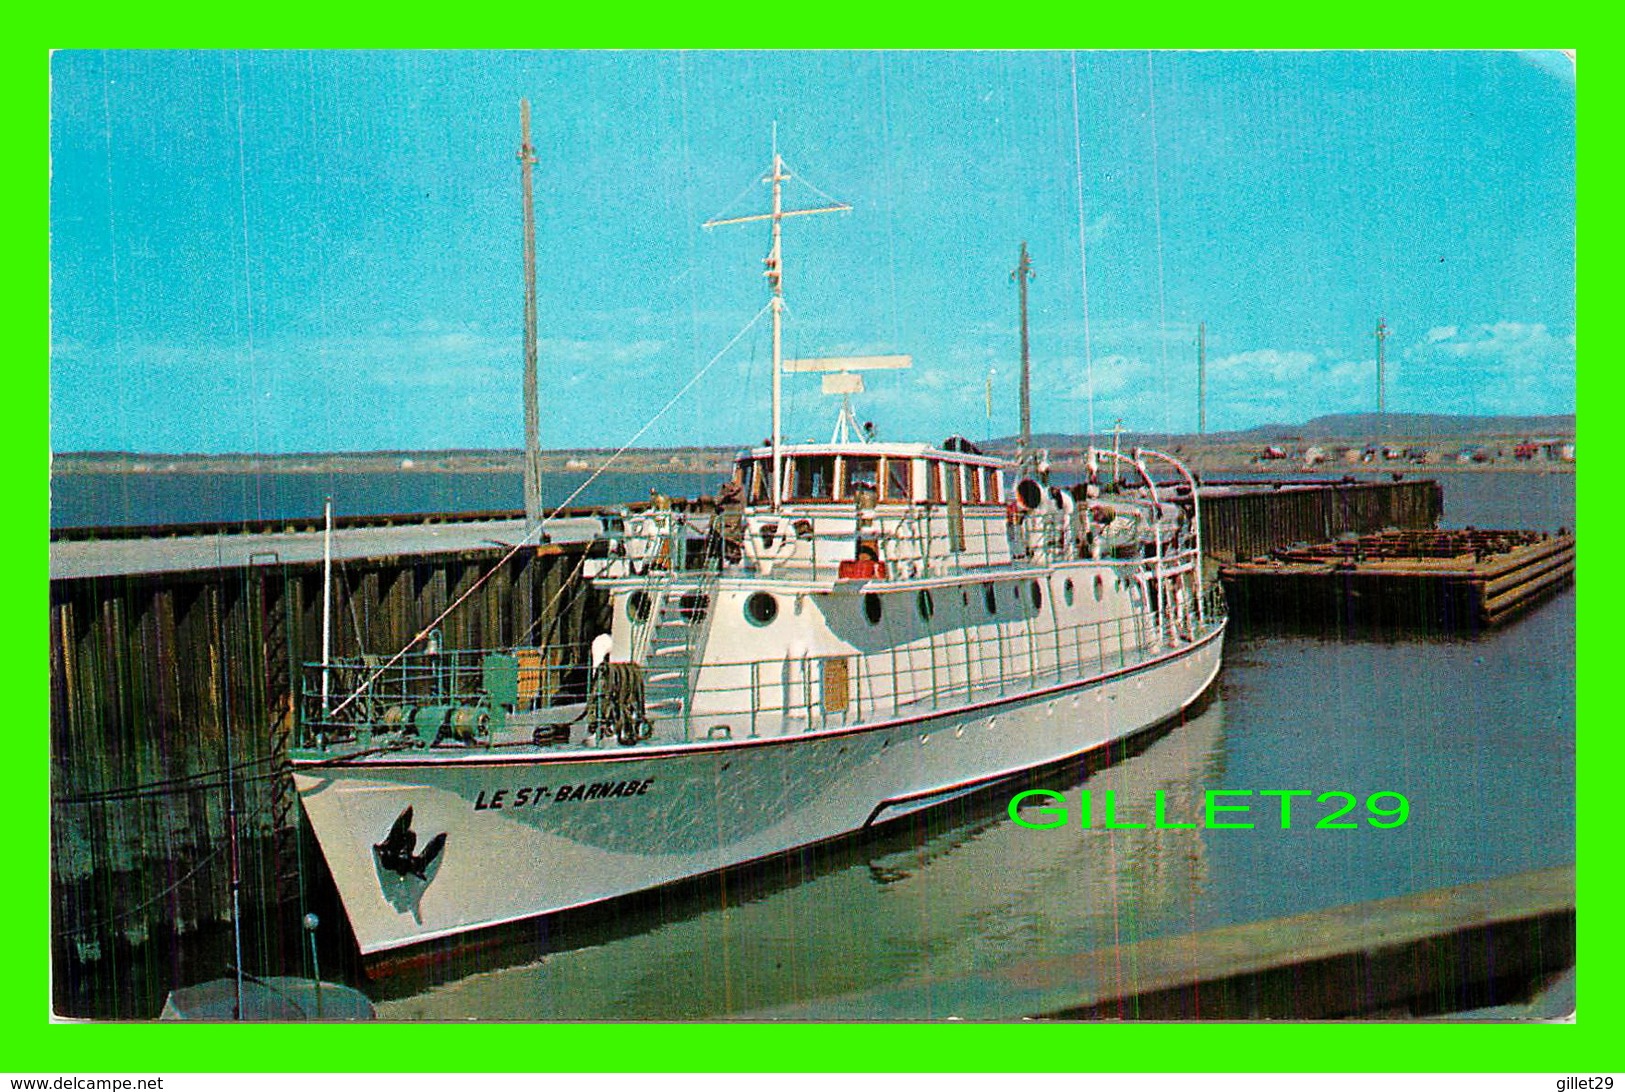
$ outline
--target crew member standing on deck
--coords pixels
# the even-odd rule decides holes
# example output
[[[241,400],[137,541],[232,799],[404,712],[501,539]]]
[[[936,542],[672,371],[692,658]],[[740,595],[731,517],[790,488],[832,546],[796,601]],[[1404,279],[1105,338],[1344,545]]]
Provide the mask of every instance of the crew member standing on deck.
[[[719,489],[717,502],[723,547],[723,555],[726,563],[738,562],[743,552],[743,519],[744,491],[742,483],[736,479],[729,479]]]

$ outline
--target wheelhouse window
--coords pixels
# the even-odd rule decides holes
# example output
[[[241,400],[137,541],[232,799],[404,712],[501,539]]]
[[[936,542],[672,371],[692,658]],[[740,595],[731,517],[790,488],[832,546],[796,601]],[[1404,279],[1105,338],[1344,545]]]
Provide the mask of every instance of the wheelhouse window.
[[[879,489],[880,460],[876,457],[849,457],[845,459],[846,471],[846,480],[844,493],[845,499],[854,499],[860,490],[866,490],[878,495]]]
[[[923,462],[925,469],[925,501],[933,503],[939,503],[943,502],[942,472],[940,462],[933,460]]]
[[[894,503],[908,503],[912,501],[912,460],[900,458],[886,458],[885,463],[885,489],[882,500]]]
[[[965,469],[967,480],[967,503],[978,504],[983,501],[983,468],[967,465]]]
[[[791,499],[799,501],[827,501],[834,499],[835,456],[800,455],[795,458]]]
[[[747,495],[751,505],[759,505],[768,503],[770,498],[770,485],[772,470],[771,460],[753,460],[750,465]]]

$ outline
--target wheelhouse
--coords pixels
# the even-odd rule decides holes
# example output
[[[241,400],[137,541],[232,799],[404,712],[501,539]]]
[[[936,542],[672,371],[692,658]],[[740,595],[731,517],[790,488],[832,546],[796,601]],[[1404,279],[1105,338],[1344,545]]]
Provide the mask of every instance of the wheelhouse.
[[[828,445],[806,444],[781,447],[782,470],[779,503],[799,506],[850,505],[867,500],[883,506],[959,503],[968,506],[1002,507],[1009,497],[1001,461],[987,456],[939,449],[926,445]],[[758,448],[736,459],[733,478],[750,507],[772,507],[773,458],[771,448]]]

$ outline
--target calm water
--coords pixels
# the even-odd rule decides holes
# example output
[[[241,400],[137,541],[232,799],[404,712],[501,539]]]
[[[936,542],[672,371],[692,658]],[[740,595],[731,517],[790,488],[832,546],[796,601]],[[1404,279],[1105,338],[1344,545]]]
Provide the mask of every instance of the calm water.
[[[1253,808],[1251,830],[1030,830],[1008,821],[1001,799],[944,807],[891,834],[787,856],[748,872],[545,924],[517,947],[445,957],[424,972],[367,984],[386,1019],[542,1019],[713,1018],[870,988],[1500,876],[1574,861],[1574,591],[1569,591],[1501,630],[1473,639],[1417,638],[1335,641],[1300,635],[1232,634],[1217,694],[1200,714],[1112,768],[1051,781],[1075,804],[1081,789],[1114,791],[1129,819],[1147,820],[1155,791],[1166,792],[1171,820],[1190,819],[1207,789],[1400,792],[1410,799],[1410,820],[1399,829],[1316,830],[1311,826],[1329,807],[1297,799],[1291,829],[1281,831],[1275,798]],[[1573,474],[1443,474],[1446,524],[1547,529],[1575,525]],[[515,506],[512,476],[457,475],[457,490],[427,474],[374,485],[375,511]],[[80,496],[73,523],[231,518],[250,514],[217,495],[206,512],[194,491],[183,508],[162,509],[154,492],[110,510]],[[324,479],[312,495],[282,484],[260,485],[281,503],[305,505],[331,487]],[[647,494],[649,478],[607,484],[628,499]],[[71,488],[56,493],[67,515]]]
[[[55,474],[52,478],[51,527],[117,526],[315,517],[321,513],[325,496],[333,496],[336,514],[360,515],[522,509],[522,475],[508,472],[382,473]],[[1572,473],[1506,472],[1457,473],[1438,475],[1445,488],[1445,525],[1554,530],[1574,526],[1574,478]],[[647,499],[651,487],[674,497],[714,493],[720,482],[719,474],[606,472],[588,485],[574,503],[584,505],[615,505]],[[558,505],[589,477],[587,472],[543,473],[543,504]],[[1268,480],[1272,475],[1236,473],[1225,478]],[[1362,480],[1387,480],[1386,472],[1355,475]]]
[[[116,526],[319,517],[326,497],[332,495],[336,515],[378,515],[426,512],[520,510],[525,506],[520,472],[399,472],[391,473],[226,473],[60,474],[52,476],[51,527]],[[572,504],[613,505],[648,499],[650,488],[678,497],[716,492],[722,475],[683,473],[606,473],[592,482]],[[589,472],[543,473],[543,505],[560,505],[588,478]]]

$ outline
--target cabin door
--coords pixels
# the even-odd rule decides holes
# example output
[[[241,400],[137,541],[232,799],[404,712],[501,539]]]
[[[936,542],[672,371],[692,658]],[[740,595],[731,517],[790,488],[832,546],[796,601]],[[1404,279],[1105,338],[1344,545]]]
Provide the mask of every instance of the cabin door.
[[[957,465],[944,463],[943,470],[945,481],[948,531],[948,544],[950,552],[955,553],[963,552],[965,548],[965,533],[963,507],[959,469]]]

